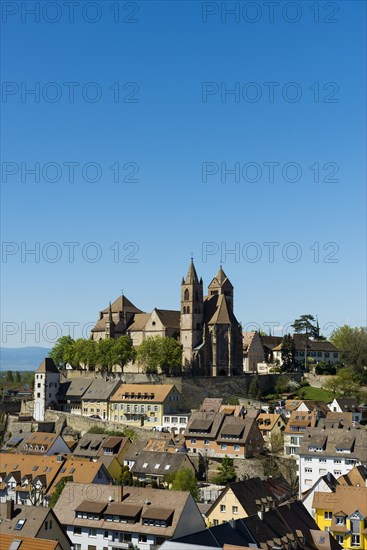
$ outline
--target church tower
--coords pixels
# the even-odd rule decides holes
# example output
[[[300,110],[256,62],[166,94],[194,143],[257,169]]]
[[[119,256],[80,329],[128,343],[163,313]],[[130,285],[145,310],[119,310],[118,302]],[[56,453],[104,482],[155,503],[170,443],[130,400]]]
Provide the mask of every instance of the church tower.
[[[182,278],[181,289],[181,301],[180,324],[180,341],[183,348],[183,360],[182,364],[184,369],[188,369],[192,366],[193,358],[193,349],[202,342],[204,313],[203,298],[203,282],[201,278],[199,281],[192,258],[187,274],[186,279]]]
[[[224,295],[229,306],[233,311],[233,292],[234,288],[230,281],[227,277],[223,270],[221,264],[217,274],[213,279],[210,284],[208,288],[208,297],[215,295]]]

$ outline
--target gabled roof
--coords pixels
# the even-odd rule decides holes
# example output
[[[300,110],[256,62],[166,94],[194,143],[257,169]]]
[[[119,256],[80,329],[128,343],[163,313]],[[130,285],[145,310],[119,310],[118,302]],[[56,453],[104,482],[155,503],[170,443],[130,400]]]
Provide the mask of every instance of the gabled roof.
[[[215,309],[213,314],[211,318],[207,321],[209,325],[214,324],[224,324],[229,325],[232,323],[237,323],[236,319],[224,295],[220,294],[221,295],[215,295],[207,301],[213,303],[215,299]]]
[[[270,431],[278,424],[276,423],[280,421],[283,426],[285,424],[283,419],[281,415],[276,413],[260,413],[256,419],[258,426],[261,431]]]
[[[174,328],[178,330],[179,330],[180,326],[180,311],[175,310],[171,310],[155,309],[156,312],[163,326],[167,328]]]
[[[206,516],[209,517],[214,509],[221,501],[223,497],[229,490],[232,491],[239,503],[248,515],[256,514],[259,510],[259,503],[263,498],[267,502],[281,502],[290,498],[292,494],[291,488],[284,478],[268,478],[268,480],[262,480],[258,477],[254,477],[249,479],[228,484],[226,488],[218,497],[207,512]]]
[[[358,511],[365,517],[367,517],[367,487],[363,487],[343,485],[337,485],[334,490],[331,498],[330,493],[322,492],[318,492],[314,494],[312,507],[318,509],[325,509],[333,512],[333,514],[343,511],[348,516]]]
[[[161,535],[168,538],[173,536],[185,508],[190,500],[192,507],[196,506],[189,492],[179,491],[170,491],[148,488],[124,487],[102,484],[97,485],[80,483],[67,483],[53,510],[62,525],[95,526],[99,528],[126,532],[126,524],[118,522],[111,523],[106,520],[90,520],[76,517],[75,510],[85,499],[85,495],[98,495],[94,501],[107,504],[104,515],[108,515],[110,509],[114,514],[123,504],[126,512],[128,505],[131,514],[132,506],[141,508],[141,514],[145,516],[146,510],[151,509],[159,514],[159,509],[171,510],[173,514],[169,525],[165,527],[159,526],[144,525],[141,520],[128,524],[128,532],[135,533]],[[200,520],[200,513],[196,509],[195,521]]]
[[[83,400],[104,400],[108,399],[111,395],[115,393],[117,389],[121,384],[121,381],[111,380],[106,380],[102,378],[97,378],[99,379],[95,379],[83,395]]]
[[[104,473],[108,479],[110,477],[102,463],[97,461],[96,462],[81,458],[67,458],[63,464],[56,477],[53,481],[52,485],[48,492],[50,495],[54,492],[59,481],[65,478],[70,478],[74,481],[80,483],[93,483],[99,472]]]
[[[142,403],[146,402],[155,403],[164,401],[175,387],[173,384],[122,384],[111,397],[111,402],[121,401],[133,403],[135,399]],[[138,398],[138,394],[142,394],[140,398]],[[147,395],[146,399],[142,396]],[[134,394],[135,397],[130,397]]]
[[[59,373],[59,371],[56,366],[52,358],[46,357],[41,363],[37,370],[34,372],[39,373],[47,373],[45,372],[54,373]]]
[[[143,312],[139,309],[129,300],[124,295],[120,295],[112,304],[111,307],[112,313],[118,313],[122,311],[126,312],[127,313],[141,313]],[[103,310],[102,309],[102,313],[108,313],[110,308],[110,305]]]
[[[190,460],[186,453],[177,452],[175,453],[160,452],[154,451],[147,451],[143,450],[135,454],[130,454],[124,458],[125,460],[134,461],[134,465],[130,467],[133,474],[160,475],[164,476],[171,473],[174,473],[183,468],[184,463]]]
[[[338,478],[338,482],[342,485],[361,486],[367,486],[367,466],[364,465],[354,466],[354,468],[346,474]]]
[[[222,268],[222,266],[220,266],[220,267],[217,274],[212,280],[208,288],[215,288],[219,286],[224,286],[224,285],[228,287],[233,288],[233,286],[228,278],[224,272]]]
[[[20,534],[27,537],[36,538],[47,517],[50,512],[49,508],[41,506],[31,506],[15,504],[14,507],[14,513],[12,519],[4,521],[6,514],[6,503],[0,503],[0,516],[3,520],[0,524],[0,534],[16,534],[20,531],[15,530],[15,527],[20,519],[26,520],[25,521]]]
[[[136,331],[140,331],[144,330],[146,324],[151,315],[151,313],[139,313],[134,315],[133,320],[133,321],[128,328],[128,331],[134,332]]]

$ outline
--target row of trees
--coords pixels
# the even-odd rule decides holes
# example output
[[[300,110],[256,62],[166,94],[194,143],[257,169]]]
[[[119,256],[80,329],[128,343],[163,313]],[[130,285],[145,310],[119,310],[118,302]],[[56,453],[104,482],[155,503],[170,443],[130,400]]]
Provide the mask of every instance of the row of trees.
[[[68,336],[64,336],[59,339],[51,351],[50,356],[58,367],[64,369],[68,363],[75,369],[86,365],[90,371],[98,369],[105,372],[110,372],[114,365],[119,365],[122,371],[129,362],[137,361],[146,373],[157,373],[161,371],[165,374],[179,374],[181,370],[182,350],[181,346],[174,338],[158,336],[144,340],[136,350],[133,346],[132,339],[128,336],[122,336],[116,339],[107,339],[96,341],[82,338],[75,340]]]

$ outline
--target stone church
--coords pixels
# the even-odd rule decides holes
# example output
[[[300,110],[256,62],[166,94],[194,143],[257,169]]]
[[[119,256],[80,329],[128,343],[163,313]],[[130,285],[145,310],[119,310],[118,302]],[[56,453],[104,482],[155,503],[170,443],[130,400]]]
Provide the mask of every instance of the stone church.
[[[168,336],[179,340],[183,349],[183,370],[207,376],[232,376],[243,372],[242,330],[233,312],[233,286],[220,265],[218,273],[212,280],[208,288],[208,295],[204,296],[202,278],[198,278],[194,264],[192,259],[186,277],[181,280],[181,311],[173,310],[154,309],[151,313],[145,313],[132,304],[123,294],[99,314],[99,319],[91,332],[91,339],[117,338],[123,335],[129,335],[132,339],[135,347],[145,339],[152,336]]]

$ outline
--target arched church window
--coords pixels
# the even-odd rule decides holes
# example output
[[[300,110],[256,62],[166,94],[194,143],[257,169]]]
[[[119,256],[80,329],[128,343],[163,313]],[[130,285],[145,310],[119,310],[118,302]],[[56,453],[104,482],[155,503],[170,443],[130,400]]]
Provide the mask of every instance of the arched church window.
[[[187,288],[184,293],[184,300],[189,300],[189,291]]]
[[[187,307],[187,312],[189,315],[190,311],[190,307]]]
[[[186,314],[186,307],[183,307],[183,314]]]
[[[198,293],[196,290],[195,295],[195,301],[198,301],[199,300]]]

